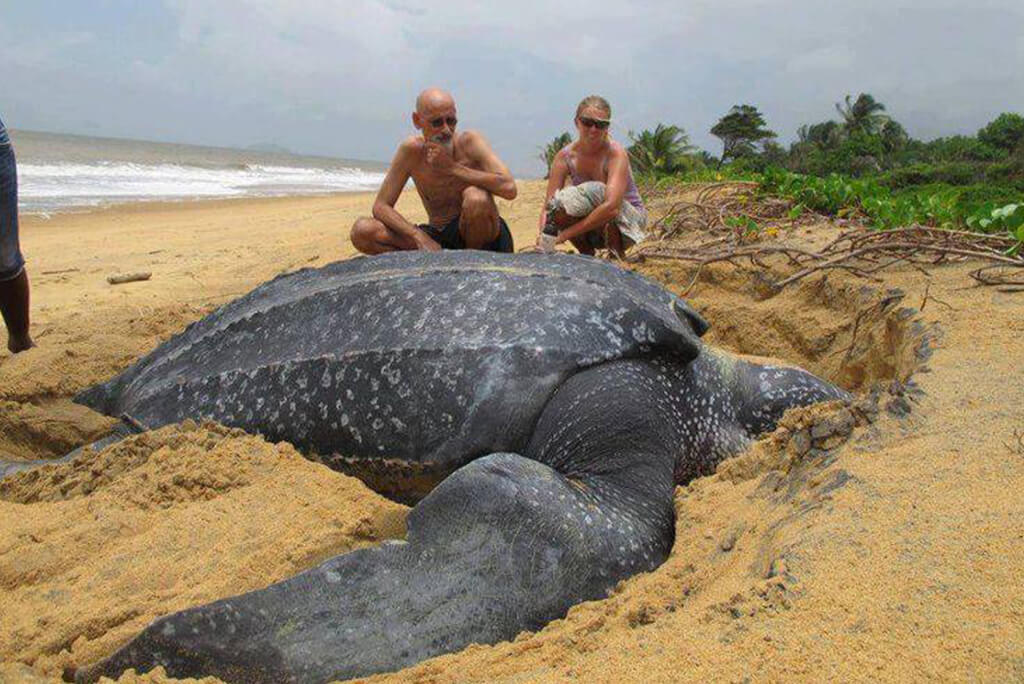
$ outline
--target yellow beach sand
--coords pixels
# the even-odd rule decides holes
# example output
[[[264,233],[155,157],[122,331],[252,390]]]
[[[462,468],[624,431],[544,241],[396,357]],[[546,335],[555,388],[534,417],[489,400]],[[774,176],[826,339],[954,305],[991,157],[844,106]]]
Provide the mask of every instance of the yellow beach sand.
[[[930,279],[913,270],[892,272],[881,285],[833,274],[766,299],[728,267],[708,270],[689,299],[712,320],[711,342],[734,351],[784,358],[864,392],[884,381],[875,422],[858,419],[846,443],[821,427],[837,423],[834,406],[798,412],[754,449],[676,493],[677,526],[674,552],[661,569],[623,583],[611,598],[574,607],[566,618],[509,643],[469,648],[389,676],[404,681],[724,681],[981,679],[1003,681],[1024,679],[1024,385],[1020,382],[1024,297],[972,286],[966,263],[933,270]],[[405,508],[379,497],[357,481],[305,460],[293,448],[212,425],[184,424],[133,438],[104,452],[94,461],[21,476],[0,487],[0,681],[55,681],[66,667],[102,657],[162,613],[264,586],[340,552],[402,535]],[[33,287],[33,328],[39,347],[19,356],[0,355],[0,459],[54,457],[102,433],[111,422],[69,402],[71,394],[109,376],[208,311],[281,272],[352,256],[346,233],[354,218],[369,211],[370,195],[138,205],[25,221],[22,234]],[[500,204],[519,246],[532,242],[543,185],[522,182],[518,199]],[[680,292],[690,275],[667,262],[648,260],[638,270]],[[109,285],[108,275],[152,271],[149,281]],[[399,207],[415,220],[424,217],[414,193],[404,194]],[[157,674],[123,681],[161,681]]]

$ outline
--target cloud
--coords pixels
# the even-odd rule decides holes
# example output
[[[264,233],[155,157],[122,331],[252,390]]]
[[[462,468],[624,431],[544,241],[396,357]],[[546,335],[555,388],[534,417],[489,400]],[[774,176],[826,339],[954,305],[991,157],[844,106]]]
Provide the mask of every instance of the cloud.
[[[814,71],[829,71],[846,70],[853,66],[855,56],[852,50],[846,45],[831,45],[800,54],[789,60],[786,64],[786,71],[792,74],[799,74]]]
[[[40,40],[26,41],[19,37],[15,31],[7,30],[0,30],[0,41],[6,45],[18,44],[19,50],[9,49],[2,52],[6,69],[42,69],[65,66],[74,57],[75,53],[96,42],[96,36],[90,32],[80,31],[56,31],[48,35],[45,41]]]
[[[265,140],[310,153],[388,159],[401,136],[410,132],[409,113],[417,90],[432,83],[450,88],[457,97],[462,122],[482,129],[513,169],[537,174],[536,147],[571,126],[573,108],[582,96],[598,92],[613,101],[615,137],[663,122],[684,126],[696,144],[717,151],[719,144],[707,131],[733,104],[755,103],[785,142],[800,124],[835,117],[833,103],[850,93],[871,92],[916,136],[975,130],[1000,111],[1024,109],[1024,5],[1017,0],[979,0],[968,7],[957,0],[870,0],[837,4],[797,0],[702,0],[631,3],[620,0],[523,0],[517,3],[399,0],[219,0],[168,0],[158,3],[106,3],[86,7],[54,0],[37,0],[8,8],[0,33],[0,58],[6,66],[3,117],[22,126],[234,146]]]

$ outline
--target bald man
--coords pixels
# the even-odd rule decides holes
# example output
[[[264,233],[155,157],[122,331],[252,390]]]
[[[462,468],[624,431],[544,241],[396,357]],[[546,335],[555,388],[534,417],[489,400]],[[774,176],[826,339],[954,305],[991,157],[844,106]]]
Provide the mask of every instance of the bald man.
[[[410,136],[400,144],[376,198],[371,217],[358,218],[351,230],[351,241],[362,253],[373,254],[398,250],[480,249],[501,252],[513,252],[513,240],[507,225],[499,215],[494,199],[495,195],[510,200],[516,197],[517,189],[512,175],[479,132],[470,130],[456,134],[457,117],[454,97],[442,90],[432,87],[419,94],[411,121],[421,134]],[[411,176],[429,218],[429,224],[414,225],[395,209],[395,202]]]

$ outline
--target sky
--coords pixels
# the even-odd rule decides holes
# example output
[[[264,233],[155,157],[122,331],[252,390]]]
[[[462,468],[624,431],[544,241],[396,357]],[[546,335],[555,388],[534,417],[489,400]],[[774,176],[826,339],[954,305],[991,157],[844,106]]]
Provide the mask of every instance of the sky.
[[[403,136],[413,132],[410,117],[417,91],[432,84],[451,90],[457,101],[460,128],[481,130],[508,165],[519,175],[540,175],[539,147],[563,131],[573,132],[575,104],[591,93],[605,96],[613,105],[613,137],[628,144],[628,133],[664,123],[682,126],[696,145],[719,155],[722,146],[708,131],[734,104],[757,105],[783,144],[793,140],[799,125],[838,118],[834,103],[868,91],[917,139],[974,132],[1003,111],[1024,112],[1024,0],[837,0],[690,0],[683,2],[624,0],[516,0],[500,2],[449,0],[0,0],[0,60],[4,73],[0,96],[0,116],[12,128],[234,147],[271,143],[301,153],[387,161]]]

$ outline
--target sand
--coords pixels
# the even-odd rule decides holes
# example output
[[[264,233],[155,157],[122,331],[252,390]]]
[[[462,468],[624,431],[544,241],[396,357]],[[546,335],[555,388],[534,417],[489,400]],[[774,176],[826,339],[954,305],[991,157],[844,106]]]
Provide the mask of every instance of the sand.
[[[659,570],[628,580],[607,600],[579,605],[540,632],[493,646],[475,646],[392,675],[405,681],[471,681],[886,680],[943,679],[1018,680],[1024,678],[1024,387],[1020,381],[1024,296],[974,286],[965,263],[920,272],[895,270],[879,283],[840,274],[813,278],[766,299],[754,279],[727,266],[707,270],[688,299],[714,323],[707,339],[733,351],[782,358],[829,377],[859,394],[855,407],[825,406],[792,413],[775,433],[676,494],[677,528],[673,554]],[[341,552],[402,535],[405,510],[353,480],[304,459],[290,447],[212,425],[184,424],[134,438],[101,453],[3,483],[0,494],[0,681],[54,681],[65,667],[103,657],[160,614],[266,585]],[[33,328],[40,347],[15,357],[0,355],[0,459],[54,457],[105,432],[110,420],[69,403],[72,393],[109,376],[203,314],[281,272],[351,256],[346,228],[370,207],[368,195],[141,205],[24,221],[23,240],[33,286]],[[532,242],[543,185],[533,181],[502,209],[520,246]],[[692,272],[672,262],[648,260],[637,269],[681,292]],[[836,227],[819,223],[782,239],[811,242],[834,235]],[[107,275],[151,270],[151,280],[110,286]],[[424,216],[412,192],[399,205],[415,221]],[[159,672],[138,681],[163,681]]]

